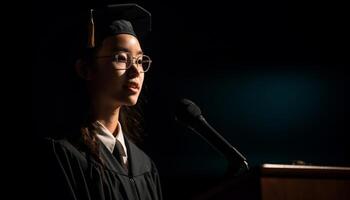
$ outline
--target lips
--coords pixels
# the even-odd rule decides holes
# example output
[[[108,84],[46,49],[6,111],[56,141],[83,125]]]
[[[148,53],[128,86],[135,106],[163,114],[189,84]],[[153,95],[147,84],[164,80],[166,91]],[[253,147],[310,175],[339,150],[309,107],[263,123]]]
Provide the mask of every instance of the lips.
[[[124,86],[124,88],[128,89],[128,90],[133,92],[137,92],[140,88],[139,84],[135,82],[127,82]]]

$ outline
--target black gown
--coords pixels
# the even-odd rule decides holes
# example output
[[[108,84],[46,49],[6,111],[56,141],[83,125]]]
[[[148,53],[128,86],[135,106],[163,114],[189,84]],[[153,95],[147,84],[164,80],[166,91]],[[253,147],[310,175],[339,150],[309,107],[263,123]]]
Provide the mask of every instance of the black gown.
[[[129,140],[125,136],[125,141],[128,153],[129,172],[128,174],[118,161],[108,149],[99,141],[100,154],[104,162],[104,166],[98,162],[67,139],[62,139],[58,140],[52,139],[47,139],[45,151],[44,165],[41,166],[43,171],[46,171],[44,178],[42,189],[45,190],[45,199],[78,200],[122,200],[127,199],[134,200],[158,200],[162,199],[161,187],[158,172],[154,163],[145,153]]]

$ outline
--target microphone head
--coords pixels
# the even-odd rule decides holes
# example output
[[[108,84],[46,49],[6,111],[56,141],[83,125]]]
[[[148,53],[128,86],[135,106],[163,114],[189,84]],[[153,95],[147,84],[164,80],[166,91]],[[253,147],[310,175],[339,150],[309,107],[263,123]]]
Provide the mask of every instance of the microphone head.
[[[182,122],[186,124],[190,124],[196,120],[198,120],[202,115],[200,108],[193,102],[190,100],[186,99],[182,99],[177,103],[175,112],[177,120]]]

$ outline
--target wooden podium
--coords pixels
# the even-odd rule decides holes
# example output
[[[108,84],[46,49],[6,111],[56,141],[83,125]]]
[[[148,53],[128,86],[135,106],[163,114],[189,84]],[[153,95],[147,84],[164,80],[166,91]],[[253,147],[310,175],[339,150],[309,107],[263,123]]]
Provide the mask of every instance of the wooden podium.
[[[350,167],[344,167],[317,166],[303,165],[292,165],[270,164],[265,164],[261,166],[253,169],[246,174],[239,177],[232,178],[207,192],[196,199],[204,200],[226,200],[230,199],[235,200],[319,200],[350,200]]]

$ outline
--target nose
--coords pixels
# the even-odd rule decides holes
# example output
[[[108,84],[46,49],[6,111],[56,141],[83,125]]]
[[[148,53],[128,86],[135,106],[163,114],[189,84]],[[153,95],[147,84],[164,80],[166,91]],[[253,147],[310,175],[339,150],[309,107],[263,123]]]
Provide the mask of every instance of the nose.
[[[127,73],[129,78],[134,78],[139,76],[140,74],[140,72],[137,64],[136,63],[136,59],[133,59],[131,63],[131,65],[129,69],[127,69]]]

